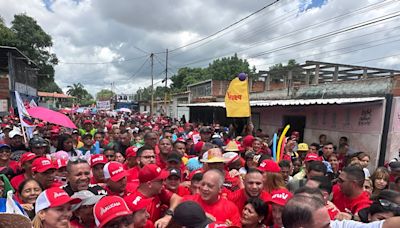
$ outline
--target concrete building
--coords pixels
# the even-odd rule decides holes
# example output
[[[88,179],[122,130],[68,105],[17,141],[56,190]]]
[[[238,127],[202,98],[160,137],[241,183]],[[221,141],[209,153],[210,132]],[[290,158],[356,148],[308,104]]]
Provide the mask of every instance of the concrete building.
[[[38,98],[37,95],[37,65],[20,51],[16,47],[0,46],[0,115],[4,115],[8,111],[10,107],[16,107],[15,102],[15,98],[14,91],[18,91],[24,101],[29,101],[33,99],[36,103]]]

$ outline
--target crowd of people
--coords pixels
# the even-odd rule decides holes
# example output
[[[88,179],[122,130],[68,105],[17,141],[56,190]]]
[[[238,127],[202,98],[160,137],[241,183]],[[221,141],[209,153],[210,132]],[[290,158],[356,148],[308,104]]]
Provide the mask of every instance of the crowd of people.
[[[28,138],[17,117],[9,115],[1,118],[0,149],[0,227],[32,227],[36,228],[59,227],[87,228],[98,227],[143,227],[147,228],[184,227],[192,228],[215,227],[244,227],[248,228],[271,227],[400,227],[400,161],[396,157],[384,166],[376,167],[369,163],[371,155],[351,148],[349,140],[345,137],[338,139],[338,144],[327,141],[328,136],[322,135],[313,142],[300,142],[300,132],[293,131],[288,134],[281,159],[275,161],[271,153],[272,143],[269,136],[260,129],[255,130],[250,122],[241,134],[232,131],[232,127],[224,127],[217,124],[207,125],[200,123],[180,122],[164,116],[153,116],[137,113],[120,113],[116,116],[108,116],[104,113],[92,114],[70,114],[71,118],[80,129],[69,129],[36,119],[32,137]]]

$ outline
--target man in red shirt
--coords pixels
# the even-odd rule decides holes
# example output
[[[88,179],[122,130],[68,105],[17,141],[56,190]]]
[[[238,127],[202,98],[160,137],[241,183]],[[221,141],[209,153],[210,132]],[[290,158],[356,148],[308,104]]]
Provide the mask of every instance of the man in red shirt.
[[[96,155],[92,155],[90,159],[90,164],[92,171],[93,176],[91,177],[90,184],[98,184],[102,186],[104,186],[105,180],[103,170],[104,166],[108,161],[106,156],[102,154],[94,154]]]
[[[152,202],[147,206],[147,210],[150,215],[150,220],[155,223],[156,228],[159,223],[155,222],[160,219],[162,222],[161,227],[165,227],[169,222],[172,216],[174,208],[181,202],[181,197],[176,194],[171,192],[163,187],[163,182],[169,175],[168,171],[162,169],[154,164],[149,164],[142,168],[139,172],[139,179],[140,183],[139,187],[135,191],[124,198],[128,206],[140,198],[146,199],[151,198]],[[169,205],[169,209],[166,212],[166,216],[161,219],[161,204],[165,204]]]
[[[12,178],[10,182],[12,186],[14,189],[18,189],[20,184],[26,179],[31,178],[32,178],[32,172],[31,168],[33,160],[36,158],[36,154],[29,152],[27,152],[22,155],[20,159],[20,165],[24,173],[23,173]]]
[[[59,187],[62,185],[61,184],[55,181],[55,174],[56,168],[51,160],[48,159],[43,157],[39,157],[34,160],[32,164],[32,175],[34,179],[40,183],[43,188],[43,190],[47,189],[51,187]]]
[[[365,178],[364,172],[361,168],[354,166],[350,166],[343,169],[339,176],[338,180],[338,184],[334,186],[333,191],[333,196],[332,201],[340,211],[349,213],[352,215],[356,214],[362,209],[370,206],[372,202],[369,198],[368,193],[363,191],[363,185]]]
[[[156,160],[156,164],[161,168],[164,169],[167,167],[167,160],[168,156],[172,151],[172,144],[171,140],[167,138],[164,138],[160,140],[158,145],[160,152],[161,153],[157,154]]]
[[[242,211],[248,198],[253,197],[258,197],[262,199],[263,201],[268,202],[270,199],[270,194],[264,191],[263,190],[263,175],[260,170],[254,169],[249,169],[249,170],[245,176],[244,181],[244,189],[241,189],[230,194],[228,194],[228,199],[234,203],[238,208],[240,213]]]
[[[127,178],[128,183],[137,183],[138,185],[139,181],[138,178],[140,169],[146,165],[151,164],[155,164],[156,155],[153,148],[145,145],[138,149],[136,153],[136,159],[137,165],[127,171],[128,173],[128,180]]]
[[[127,175],[128,175],[122,164],[118,162],[112,161],[105,164],[103,170],[106,186],[103,188],[106,190],[108,195],[114,195],[118,196],[123,197],[134,191],[137,185],[133,184],[134,183],[127,184]]]
[[[130,146],[132,147],[128,147],[125,152],[126,156],[126,162],[124,164],[124,169],[128,170],[137,166],[137,159],[136,161],[137,156],[137,152],[138,148],[134,146]]]
[[[204,173],[203,178],[200,185],[200,193],[192,196],[185,196],[185,200],[191,200],[196,202],[203,208],[205,212],[214,217],[214,221],[231,225],[241,227],[240,218],[240,214],[238,209],[236,205],[232,202],[220,196],[224,181],[224,174],[220,170],[212,169]]]

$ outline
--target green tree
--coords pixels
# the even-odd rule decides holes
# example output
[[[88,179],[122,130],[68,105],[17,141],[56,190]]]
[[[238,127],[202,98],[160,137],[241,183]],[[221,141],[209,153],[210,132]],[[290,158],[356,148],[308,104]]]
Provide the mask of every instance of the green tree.
[[[177,92],[186,91],[188,85],[205,80],[209,79],[220,80],[231,80],[235,77],[242,72],[247,73],[252,80],[257,77],[255,65],[251,70],[247,61],[248,60],[238,58],[237,54],[234,54],[233,56],[215,60],[211,63],[205,68],[189,68],[187,67],[179,69],[177,74],[171,77],[172,82],[171,89],[173,92]]]
[[[300,65],[293,59],[292,59],[288,61],[287,65],[283,65],[282,63],[276,64],[270,67],[269,69],[269,73],[268,73],[271,78],[273,82],[279,82],[285,78],[288,74],[289,71],[292,71],[292,75],[293,79],[294,80],[298,81],[303,79],[302,74],[302,69]]]
[[[38,90],[49,92],[61,92],[61,90],[55,82],[54,77],[55,72],[54,67],[58,62],[57,56],[51,52],[51,48],[53,45],[51,36],[42,29],[33,18],[28,16],[25,14],[20,14],[18,15],[14,15],[14,20],[10,23],[12,24],[11,28],[7,28],[2,20],[0,22],[0,45],[13,46],[17,48],[30,58],[33,61],[38,65]]]
[[[116,94],[112,91],[107,89],[104,89],[100,90],[100,91],[96,93],[96,100],[109,100]]]
[[[83,104],[87,104],[89,100],[92,104],[93,102],[93,96],[89,93],[88,92],[81,83],[75,83],[66,87],[68,88],[67,93],[68,95],[73,96],[77,98],[78,103]]]

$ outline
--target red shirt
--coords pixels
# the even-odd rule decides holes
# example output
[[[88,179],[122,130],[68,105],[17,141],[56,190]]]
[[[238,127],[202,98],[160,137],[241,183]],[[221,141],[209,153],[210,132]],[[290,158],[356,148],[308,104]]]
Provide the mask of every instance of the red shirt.
[[[10,182],[13,188],[16,190],[18,189],[20,184],[26,179],[24,173],[19,175],[18,175],[12,178]]]
[[[245,205],[245,203],[249,197],[246,194],[245,189],[240,189],[240,190],[233,192],[228,195],[228,200],[232,201],[237,207],[240,213],[242,211]],[[262,191],[259,197],[261,199],[265,202],[269,202],[271,198],[271,196],[268,192],[264,191]]]
[[[346,208],[347,209],[351,211],[351,213],[355,214],[362,209],[370,206],[372,203],[367,192],[363,191],[360,195],[352,199],[345,196],[340,189],[339,185],[335,185],[333,188],[333,196],[332,201],[340,211],[345,212],[347,212]]]
[[[150,198],[152,198],[152,202],[146,207],[147,211],[150,215],[149,219],[153,222],[157,221],[161,216],[161,205],[164,204],[169,205],[171,197],[172,197],[173,193],[163,188],[161,191],[161,193],[157,195],[152,197],[148,197],[144,196],[141,192],[137,191],[135,191],[127,196],[124,197],[125,202],[129,205],[130,203],[131,205],[133,201],[135,201],[137,197],[141,197],[145,199]]]
[[[239,187],[241,181],[239,176],[231,177],[229,173],[229,171],[225,170],[225,176],[224,187],[232,192],[236,191],[240,189],[240,185]]]
[[[19,165],[17,161],[14,161],[10,160],[7,166],[4,166],[12,169],[14,173],[18,173],[17,172],[19,168]]]
[[[107,195],[110,196],[117,196],[124,197],[135,192],[138,186],[139,185],[137,185],[133,183],[127,183],[125,188],[124,192],[120,193],[116,193],[111,191],[108,187],[109,186],[102,187],[107,191]]]
[[[160,154],[156,154],[156,162],[155,160],[156,165],[160,167],[162,169],[166,169],[167,165],[166,162],[163,161]]]
[[[179,185],[176,191],[171,191],[182,197],[186,195],[191,195],[191,193],[189,189],[181,185]]]
[[[138,186],[139,184],[139,180],[138,176],[140,169],[138,166],[136,166],[128,170],[127,171],[128,175],[127,176],[127,183],[132,183]]]
[[[232,202],[222,197],[218,199],[218,201],[212,204],[211,205],[203,201],[200,195],[196,193],[196,195],[185,196],[182,201],[194,201],[198,203],[204,210],[207,214],[208,213],[216,218],[217,222],[226,223],[230,222],[232,226],[236,226],[241,227],[240,216],[240,214],[237,206]]]

